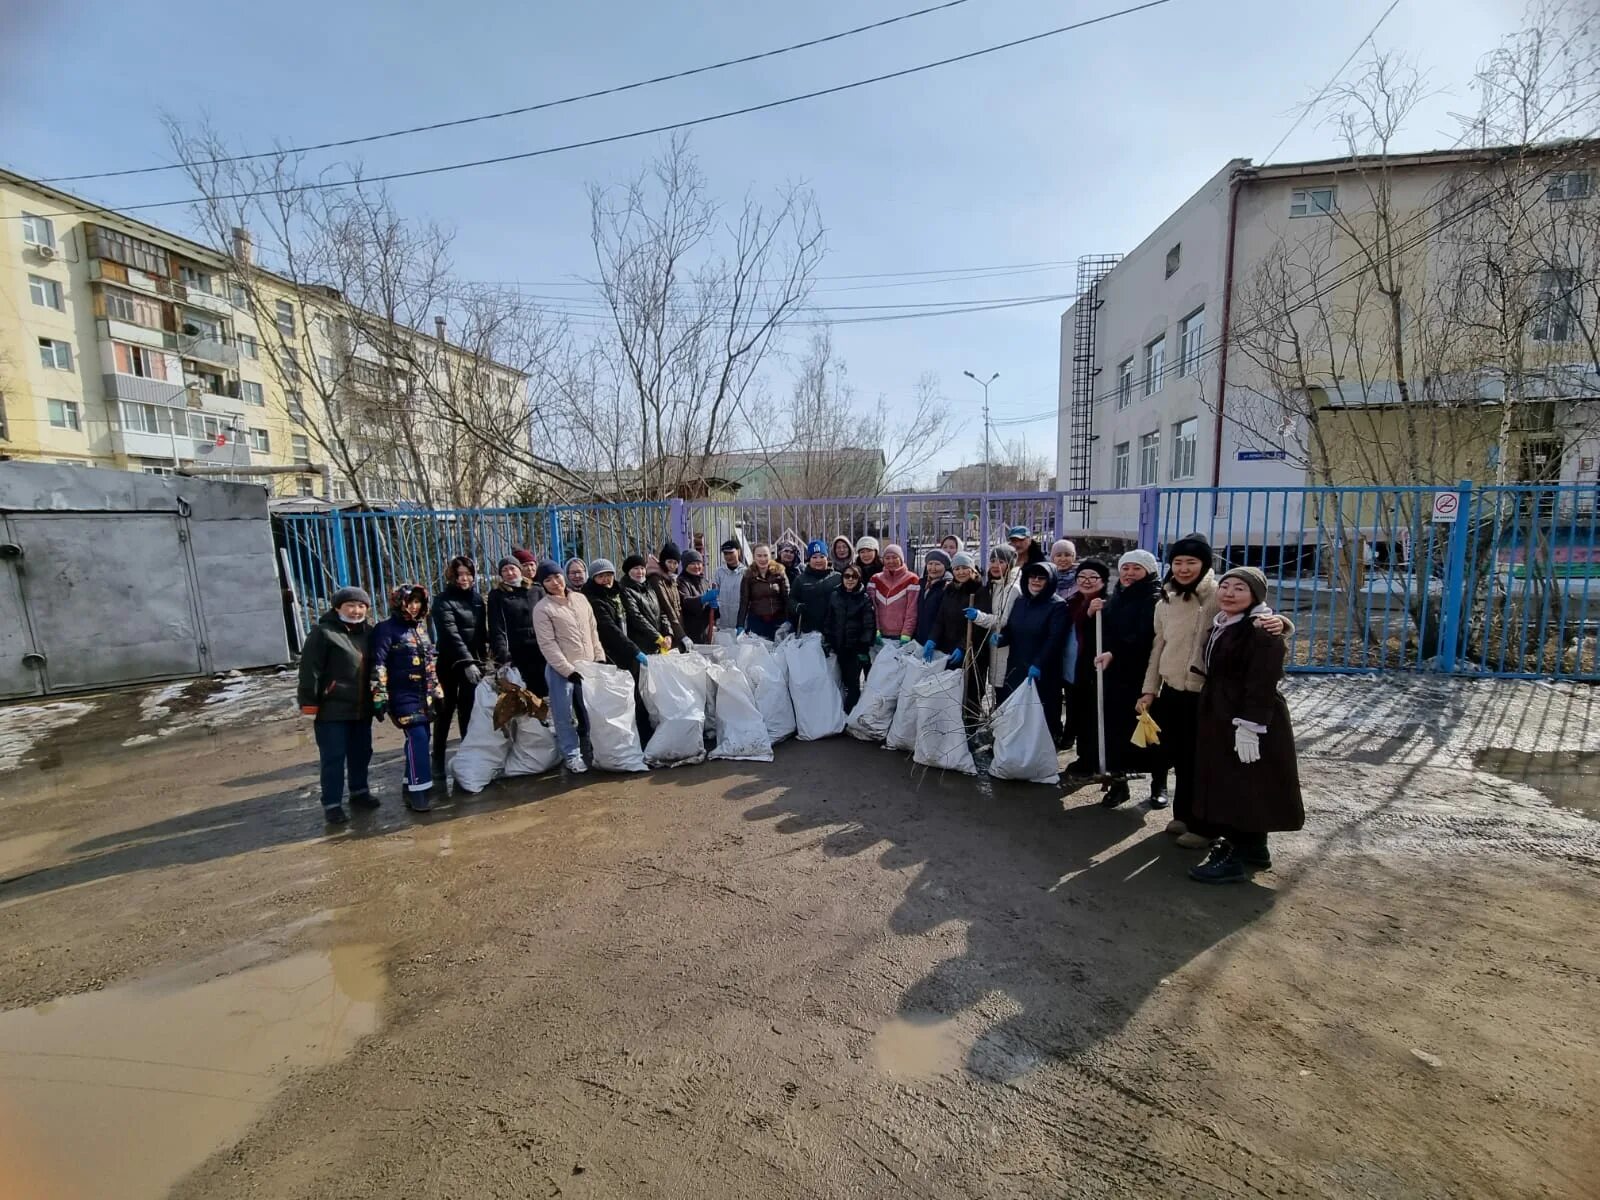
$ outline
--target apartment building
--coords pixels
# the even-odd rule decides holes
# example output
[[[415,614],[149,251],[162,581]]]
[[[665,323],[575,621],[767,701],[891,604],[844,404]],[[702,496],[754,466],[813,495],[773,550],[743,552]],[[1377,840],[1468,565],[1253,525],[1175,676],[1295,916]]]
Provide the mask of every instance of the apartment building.
[[[1467,301],[1463,279],[1494,273],[1471,241],[1490,173],[1504,195],[1513,170],[1528,177],[1523,202],[1553,246],[1600,245],[1594,179],[1600,144],[1588,141],[1535,150],[1503,148],[1253,166],[1248,159],[1232,159],[1131,252],[1081,260],[1078,299],[1060,321],[1058,478],[1074,489],[1259,488],[1331,483],[1380,485],[1533,480],[1594,484],[1600,451],[1600,380],[1588,334],[1595,326],[1594,256],[1572,265],[1539,262],[1534,244],[1509,249],[1527,298],[1521,311],[1502,302],[1498,319],[1522,323],[1524,339],[1511,376],[1502,342],[1473,334],[1474,317],[1453,317]],[[1101,496],[1078,506],[1077,521],[1094,529],[1136,530],[1138,496]],[[1402,289],[1399,335],[1371,270],[1371,260],[1384,266]],[[1253,523],[1300,527],[1299,506]],[[1518,394],[1509,444],[1501,423],[1508,389]],[[1393,367],[1396,342],[1403,346],[1404,378]],[[1398,233],[1379,254],[1383,222]]]
[[[0,457],[168,475],[182,468],[263,486],[275,497],[362,498],[373,504],[449,503],[458,491],[461,434],[426,418],[409,398],[414,384],[369,337],[352,337],[352,327],[371,328],[371,317],[354,311],[335,290],[298,284],[255,263],[244,230],[226,254],[166,230],[98,208],[67,193],[0,170]],[[427,342],[426,369],[447,380],[464,379],[513,399],[525,389],[521,373],[475,357],[445,341],[442,323],[431,337],[405,329],[394,336]],[[492,503],[508,500],[516,484],[508,470],[475,480],[475,500]]]

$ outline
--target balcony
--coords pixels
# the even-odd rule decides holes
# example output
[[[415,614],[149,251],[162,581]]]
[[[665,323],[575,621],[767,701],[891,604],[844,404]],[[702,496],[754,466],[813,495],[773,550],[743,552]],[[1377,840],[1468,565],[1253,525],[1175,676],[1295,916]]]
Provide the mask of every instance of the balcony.
[[[238,347],[228,342],[203,336],[190,336],[182,334],[170,335],[169,347],[183,357],[225,367],[231,370],[237,370],[239,361]]]
[[[232,317],[235,310],[230,300],[226,297],[200,291],[192,287],[185,289],[185,302],[192,307],[204,310],[223,317]]]
[[[100,340],[113,340],[160,349],[166,348],[169,335],[160,330],[112,318],[100,318],[97,323]]]
[[[128,457],[156,459],[170,462],[176,457],[181,462],[210,466],[241,467],[252,465],[251,450],[242,432],[229,433],[230,440],[220,446],[216,445],[215,435],[206,436],[200,412],[162,412],[157,418],[158,431],[124,425],[120,414],[114,410],[110,430],[114,452]],[[175,418],[177,422],[175,434],[172,423]]]
[[[187,393],[184,385],[155,379],[117,373],[107,373],[102,375],[104,393],[107,402],[124,400],[158,405],[171,408],[185,408],[187,403]]]
[[[111,428],[111,437],[114,453],[129,457],[160,459],[169,462],[173,459],[175,452],[181,457],[187,455],[192,457],[193,443],[185,436],[175,441],[170,433],[152,433],[140,430],[126,429],[114,423]]]

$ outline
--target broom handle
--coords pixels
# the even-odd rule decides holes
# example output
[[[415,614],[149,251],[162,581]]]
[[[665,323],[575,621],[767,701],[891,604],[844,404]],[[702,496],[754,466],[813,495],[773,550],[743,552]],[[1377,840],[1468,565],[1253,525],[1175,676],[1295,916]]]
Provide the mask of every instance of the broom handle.
[[[1102,775],[1107,774],[1105,721],[1104,706],[1104,673],[1095,663],[1097,706],[1098,762],[1099,770]],[[1095,617],[1096,658],[1103,652],[1102,623],[1102,613],[1097,611]]]

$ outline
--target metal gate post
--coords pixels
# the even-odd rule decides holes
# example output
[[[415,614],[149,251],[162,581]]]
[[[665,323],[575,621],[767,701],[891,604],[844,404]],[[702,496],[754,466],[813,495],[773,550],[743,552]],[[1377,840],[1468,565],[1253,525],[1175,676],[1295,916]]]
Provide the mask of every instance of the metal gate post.
[[[1158,488],[1151,487],[1141,490],[1139,504],[1138,547],[1159,555],[1160,547],[1160,493]]]
[[[1055,517],[1054,536],[1056,540],[1064,539],[1067,533],[1065,493],[1057,492],[1055,500]]]
[[[560,515],[560,509],[553,505],[548,512],[549,540],[549,552],[551,560],[561,564],[566,560],[563,552]]]
[[[906,544],[907,524],[907,500],[903,497],[895,497],[892,522],[892,541],[906,549],[909,567],[913,552]]]
[[[335,575],[337,579],[337,587],[351,586],[356,582],[351,576],[346,536],[345,517],[341,509],[334,507],[331,511]]]
[[[671,539],[683,552],[693,548],[692,538],[690,533],[687,508],[687,503],[682,497],[668,500],[668,528]]]
[[[1461,623],[1465,602],[1466,561],[1471,532],[1473,505],[1473,486],[1471,480],[1461,480],[1457,487],[1458,504],[1456,521],[1451,525],[1440,615],[1440,632],[1438,670],[1444,673],[1452,673],[1456,670],[1462,631]]]

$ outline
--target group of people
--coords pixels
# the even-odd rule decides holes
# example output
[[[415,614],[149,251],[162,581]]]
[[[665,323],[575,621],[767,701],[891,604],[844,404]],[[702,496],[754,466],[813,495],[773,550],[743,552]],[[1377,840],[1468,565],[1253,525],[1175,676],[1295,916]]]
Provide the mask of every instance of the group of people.
[[[720,627],[769,639],[815,632],[838,665],[845,711],[855,708],[874,657],[885,644],[911,645],[965,673],[964,706],[973,739],[981,739],[988,714],[1022,686],[1032,684],[1058,750],[1077,749],[1068,779],[1105,781],[1104,804],[1113,807],[1130,800],[1129,775],[1149,775],[1151,807],[1174,809],[1167,831],[1183,845],[1211,850],[1190,875],[1203,882],[1232,882],[1271,865],[1267,834],[1302,827],[1304,816],[1287,705],[1278,691],[1291,624],[1268,607],[1266,576],[1249,566],[1216,575],[1211,547],[1197,534],[1171,544],[1164,576],[1155,554],[1139,548],[1120,555],[1115,570],[1058,539],[1047,554],[1029,529],[1018,526],[980,562],[956,535],[946,535],[914,571],[903,548],[868,537],[754,546],[747,563],[742,538],[723,542],[711,571],[701,553],[666,542],[655,555],[556,563],[519,548],[500,562],[486,595],[471,558],[454,557],[436,594],[414,583],[393,589],[386,619],[373,623],[371,598],[358,587],[341,589],[304,644],[298,703],[316,719],[324,813],[330,825],[348,821],[345,807],[375,808],[368,780],[372,718],[390,718],[405,734],[404,794],[409,807],[425,812],[441,775],[451,720],[464,735],[485,671],[514,667],[523,687],[548,703],[551,724],[568,771],[584,773],[582,679],[587,664],[610,663],[638,679],[651,655],[685,652],[713,641]],[[1132,737],[1143,713],[1159,726],[1159,742],[1139,748]],[[640,738],[648,740],[652,723],[635,687]]]

